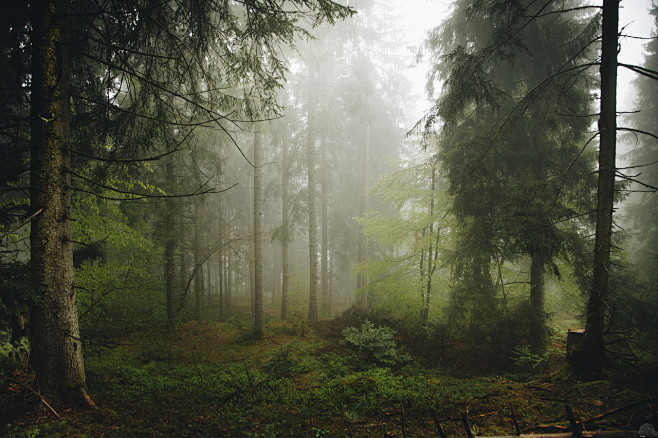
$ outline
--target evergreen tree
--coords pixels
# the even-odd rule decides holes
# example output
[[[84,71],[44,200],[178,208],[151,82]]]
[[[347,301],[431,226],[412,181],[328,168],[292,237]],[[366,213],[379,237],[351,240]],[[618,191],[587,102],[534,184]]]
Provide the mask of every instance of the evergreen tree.
[[[429,85],[430,90],[436,77],[445,79],[444,91],[423,122],[426,136],[442,121],[439,154],[454,200],[454,213],[465,224],[461,242],[455,250],[453,307],[473,312],[492,308],[494,291],[488,265],[499,252],[508,260],[525,253],[531,256],[530,327],[526,338],[540,351],[546,337],[543,281],[545,268],[555,268],[554,259],[568,256],[568,241],[580,238],[580,227],[572,219],[590,211],[592,201],[587,197],[592,184],[586,177],[592,166],[592,152],[583,150],[592,100],[590,89],[593,83],[588,67],[588,50],[583,50],[596,32],[596,19],[578,17],[576,12],[558,13],[560,6],[530,2],[470,1],[457,1],[451,18],[431,34],[426,45],[433,55],[434,64]],[[487,315],[478,315],[476,325],[486,325]]]

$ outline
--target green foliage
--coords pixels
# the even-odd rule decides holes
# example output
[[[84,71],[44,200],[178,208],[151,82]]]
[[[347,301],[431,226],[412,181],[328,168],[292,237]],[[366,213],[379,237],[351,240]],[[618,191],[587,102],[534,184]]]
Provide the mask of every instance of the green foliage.
[[[434,159],[421,153],[415,160],[400,163],[400,169],[379,178],[368,190],[379,199],[377,209],[369,212],[356,220],[363,226],[363,232],[376,246],[378,253],[373,259],[357,267],[358,271],[364,272],[370,280],[368,287],[374,290],[380,307],[386,311],[415,323],[426,324],[428,319],[436,318],[445,305],[449,274],[445,266],[450,247],[454,242],[454,216],[449,212],[450,198],[445,190],[444,183]],[[426,308],[425,317],[420,316]],[[427,256],[432,251],[432,260]]]
[[[360,356],[365,363],[370,364],[390,366],[394,365],[400,361],[400,357],[398,357],[396,343],[393,338],[395,333],[393,329],[383,326],[376,327],[370,321],[366,320],[358,330],[356,327],[349,327],[343,330],[344,339],[340,342],[349,348]]]
[[[538,352],[527,344],[522,344],[515,347],[512,353],[514,362],[516,366],[521,372],[538,373],[546,373],[552,359],[564,357],[566,349],[566,337],[562,335],[552,335],[548,343],[548,347],[545,351]]]
[[[6,371],[9,369],[13,370],[18,366],[23,366],[27,365],[30,349],[29,340],[25,337],[21,337],[17,343],[10,342],[10,333],[4,331],[0,331],[0,371]]]

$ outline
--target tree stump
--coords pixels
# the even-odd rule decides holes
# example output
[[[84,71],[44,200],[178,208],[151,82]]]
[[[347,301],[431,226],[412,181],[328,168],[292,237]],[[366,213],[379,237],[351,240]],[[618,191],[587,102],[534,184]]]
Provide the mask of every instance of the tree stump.
[[[571,364],[577,354],[582,351],[582,347],[584,342],[585,334],[585,329],[569,329],[567,335],[567,340],[566,355],[567,359]]]

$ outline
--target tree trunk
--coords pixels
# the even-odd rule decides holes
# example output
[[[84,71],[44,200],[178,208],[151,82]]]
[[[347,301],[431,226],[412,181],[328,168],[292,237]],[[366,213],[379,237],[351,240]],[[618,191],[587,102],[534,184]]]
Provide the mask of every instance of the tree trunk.
[[[164,235],[165,233],[164,266],[167,317],[167,326],[169,333],[173,333],[176,327],[175,314],[175,285],[176,281],[175,268],[175,249],[176,245],[174,233],[174,202],[172,198],[166,198],[165,201]],[[166,186],[170,188],[175,184],[173,170],[173,166],[170,156],[167,156],[165,164]]]
[[[370,150],[370,122],[368,121],[366,128],[366,138],[363,144],[362,163],[362,189],[360,209],[360,216],[362,216],[369,210],[369,198],[367,190],[369,184]],[[368,293],[363,290],[368,284],[368,280],[366,274],[361,271],[357,275],[357,290],[359,291],[357,297],[357,306],[364,308],[369,307],[368,298]],[[368,258],[368,241],[360,226],[359,239],[359,247],[357,253],[357,265],[365,262]]]
[[[329,315],[331,311],[331,305],[329,293],[328,268],[328,168],[326,162],[326,142],[323,141],[321,145],[321,167],[322,171],[321,178],[321,285],[322,307],[322,314]]]
[[[31,364],[38,376],[41,389],[52,394],[66,402],[75,401],[89,407],[96,406],[87,393],[82,348],[79,331],[74,282],[71,217],[72,213],[71,200],[70,155],[70,106],[69,5],[67,0],[51,0],[32,2],[32,29],[31,144],[30,202],[33,211],[43,210],[31,223],[31,275],[38,299],[31,312]]]
[[[219,212],[218,229],[219,242],[218,257],[218,289],[219,311],[219,316],[220,320],[224,320],[225,316],[225,295],[224,272],[224,245],[222,229],[222,221],[223,213],[220,202]]]
[[[545,301],[545,287],[544,272],[545,256],[540,252],[536,252],[531,255],[530,284],[530,308],[531,313],[530,317],[529,338],[528,340],[533,351],[538,352],[544,352],[546,344],[546,324]]]
[[[201,208],[195,201],[195,208],[194,231],[193,244],[194,274],[195,311],[195,318],[200,321],[201,311],[201,299],[203,284],[202,286],[203,278],[200,265],[202,256],[201,255]]]
[[[179,282],[180,280],[179,286],[180,294],[185,293],[185,288],[187,287],[188,277],[188,256],[187,250],[182,243],[180,249],[180,277]],[[183,305],[188,303],[188,296],[186,293],[186,299],[183,301]]]
[[[204,265],[206,273],[205,288],[204,287],[205,292],[206,302],[207,307],[210,308],[212,304],[212,295],[213,289],[211,279],[212,279],[211,270],[212,272],[212,267],[210,263]]]
[[[254,205],[253,209],[254,213],[254,235],[253,233],[254,241],[253,245],[254,249],[254,332],[255,336],[259,338],[263,336],[264,326],[263,285],[263,260],[261,231],[262,227],[262,155],[261,134],[257,131],[254,135],[254,185],[253,189]]]
[[[231,313],[232,289],[233,286],[232,281],[232,248],[228,247],[227,250],[226,273],[226,282],[225,311],[226,317],[229,317]]]
[[[309,98],[308,123],[307,153],[308,165],[308,180],[309,246],[309,262],[310,274],[309,297],[309,306],[308,319],[313,322],[318,321],[318,254],[317,231],[316,181],[316,155],[315,138],[312,125],[313,99]]]
[[[282,228],[281,246],[282,260],[282,275],[281,298],[281,319],[286,320],[288,316],[289,274],[289,244],[290,240],[289,231],[289,224],[290,172],[287,153],[287,147],[284,140],[282,147]]]
[[[432,282],[432,276],[434,271],[436,260],[435,248],[431,242],[427,252],[427,271],[424,273],[427,275],[426,282],[426,288],[424,293],[421,310],[421,320],[423,324],[426,324],[428,319]],[[430,184],[431,197],[430,202],[430,216],[431,222],[429,228],[429,235],[432,236],[434,232],[434,210],[435,206],[434,197],[434,193],[436,182],[436,169],[433,165]],[[423,255],[421,255],[421,274],[423,274]],[[423,231],[423,238],[425,235],[425,231]]]
[[[582,353],[577,356],[574,363],[576,370],[582,374],[593,376],[601,371],[605,354],[604,343],[604,326],[606,310],[606,301],[609,290],[608,280],[609,276],[612,223],[614,204],[614,189],[616,165],[616,101],[619,0],[603,0],[602,44],[600,73],[601,83],[601,111],[599,121],[600,140],[599,155],[599,175],[597,197],[597,219],[595,237],[593,280],[587,310],[585,337]]]

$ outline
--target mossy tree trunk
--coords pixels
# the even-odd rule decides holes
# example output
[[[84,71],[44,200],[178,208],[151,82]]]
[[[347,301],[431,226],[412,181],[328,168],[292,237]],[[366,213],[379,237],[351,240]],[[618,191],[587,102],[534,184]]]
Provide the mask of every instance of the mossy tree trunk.
[[[31,367],[36,371],[41,389],[66,402],[75,401],[93,408],[94,403],[87,393],[74,286],[71,215],[70,134],[70,64],[69,5],[67,0],[52,0],[32,2],[32,45],[31,132],[31,209],[42,212],[31,223],[31,273],[37,297],[31,316]]]

